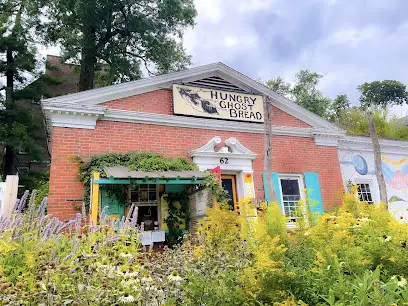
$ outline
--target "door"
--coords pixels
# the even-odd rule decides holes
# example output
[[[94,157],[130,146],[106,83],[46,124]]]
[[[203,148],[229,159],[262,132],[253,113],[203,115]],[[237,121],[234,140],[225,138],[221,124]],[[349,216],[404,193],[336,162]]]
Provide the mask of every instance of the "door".
[[[221,177],[222,185],[223,189],[227,192],[228,196],[228,204],[231,209],[234,211],[238,201],[236,186],[236,176],[234,175],[222,175]]]

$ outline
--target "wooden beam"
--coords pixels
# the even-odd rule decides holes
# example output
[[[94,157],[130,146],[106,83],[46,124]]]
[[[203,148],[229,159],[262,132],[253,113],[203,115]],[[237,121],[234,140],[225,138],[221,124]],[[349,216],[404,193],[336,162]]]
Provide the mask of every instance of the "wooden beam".
[[[94,179],[94,184],[104,185],[115,184],[121,184],[128,185],[132,183],[137,184],[200,184],[205,181],[204,180],[182,179],[168,180],[156,179],[154,180],[148,179],[126,180],[120,179]]]
[[[91,198],[91,221],[95,224],[97,223],[97,219],[99,207],[99,185],[100,184],[96,183],[99,179],[100,177],[100,173],[95,171],[92,175],[92,179]]]

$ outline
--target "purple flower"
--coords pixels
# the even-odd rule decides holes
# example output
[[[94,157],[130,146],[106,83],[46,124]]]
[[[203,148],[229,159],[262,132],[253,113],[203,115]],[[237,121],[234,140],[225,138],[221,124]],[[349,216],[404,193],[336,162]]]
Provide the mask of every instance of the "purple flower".
[[[77,213],[76,215],[75,230],[78,235],[81,233],[81,225],[82,217],[80,213]]]
[[[70,220],[66,223],[65,224],[61,223],[62,226],[58,229],[56,233],[59,233],[68,228],[77,222],[75,221],[77,220],[73,219],[71,220]]]
[[[26,190],[20,200],[18,200],[15,207],[15,211],[18,212],[23,212],[26,207],[27,201],[28,198],[30,194],[29,190]]]
[[[109,208],[109,206],[104,206],[101,213],[101,217],[100,218],[101,222],[105,222],[106,218],[107,214],[106,216],[106,212]]]
[[[45,214],[45,212],[48,202],[48,198],[46,197],[44,197],[37,211],[36,218],[38,218],[43,215]]]
[[[112,244],[117,241],[121,239],[120,238],[119,236],[112,236],[114,237],[110,237],[105,241],[104,245],[108,245]]]

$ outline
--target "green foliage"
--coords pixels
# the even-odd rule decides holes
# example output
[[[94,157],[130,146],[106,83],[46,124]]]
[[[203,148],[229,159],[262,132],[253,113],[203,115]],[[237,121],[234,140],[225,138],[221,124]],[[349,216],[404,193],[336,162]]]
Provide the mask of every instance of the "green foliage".
[[[0,137],[2,145],[11,146],[17,150],[20,149],[25,151],[31,156],[35,157],[38,152],[38,147],[35,143],[35,133],[38,128],[38,124],[33,119],[28,109],[21,107],[16,104],[7,105],[7,106],[0,101]]]
[[[128,167],[133,170],[150,172],[148,171],[179,171],[198,170],[198,167],[193,163],[183,158],[167,158],[161,155],[155,153],[138,151],[125,154],[117,153],[107,153],[96,155],[92,155],[86,163],[79,158],[76,159],[79,163],[78,174],[79,178],[84,184],[85,189],[84,194],[84,203],[89,206],[90,185],[92,173],[97,172],[101,173],[101,177],[106,177],[106,173],[104,171],[104,167],[122,165]],[[124,185],[107,185],[106,189],[117,196],[117,199],[125,199],[125,195],[128,187]]]
[[[287,96],[291,91],[291,84],[285,81],[282,77],[279,76],[275,78],[270,80],[265,81],[265,85],[271,89],[278,94],[283,96]]]
[[[377,133],[380,138],[402,140],[408,140],[408,130],[404,121],[396,117],[390,116],[388,110],[379,110],[372,112]],[[340,113],[337,123],[340,127],[346,130],[349,135],[369,136],[369,126],[366,112],[358,107],[353,107],[341,112]]]
[[[101,0],[93,1],[77,0],[73,1],[59,0],[52,0],[49,6],[45,40],[50,43],[57,43],[61,45],[64,56],[81,64],[80,81],[80,90],[92,89],[94,85],[94,78],[99,78],[98,83],[109,85],[116,82],[121,82],[140,78],[142,74],[141,70],[142,66],[152,73],[163,73],[171,71],[184,69],[190,62],[190,57],[185,54],[181,40],[185,28],[193,26],[196,11],[192,0],[139,1]]]
[[[17,90],[22,88],[27,84],[29,77],[35,76],[37,68],[35,30],[41,25],[41,10],[47,1],[39,0],[28,1],[24,0],[0,0],[0,76],[6,81],[4,86],[2,85],[0,89],[1,91],[5,90],[5,95],[1,95],[0,108],[0,143],[5,146],[5,161],[3,167],[3,176],[16,173],[16,169],[14,163],[16,152],[20,149],[25,149],[31,156],[35,157],[35,152],[38,148],[35,144],[35,131],[37,126],[33,119],[28,111],[15,103],[17,99],[23,97],[18,95]],[[34,97],[25,94],[24,98],[30,99]]]
[[[42,199],[43,199],[46,197],[48,197],[49,191],[49,178],[44,180],[43,180],[38,183],[36,188],[34,189],[37,191],[37,195],[35,199],[35,205],[38,206],[40,205]]]
[[[180,193],[168,193],[167,197],[168,209],[168,217],[164,221],[166,222],[169,231],[166,237],[167,244],[172,247],[182,242],[182,239],[184,235],[184,230],[180,227],[184,223],[185,229],[189,229],[191,220],[190,203],[188,196],[186,192]]]
[[[130,278],[148,276],[148,271],[141,271],[141,264],[135,259],[140,255],[137,233],[129,232],[122,229],[118,232],[115,226],[111,226],[103,221],[100,227],[81,227],[82,217],[78,215],[75,222],[71,222],[67,225],[55,219],[47,218],[41,213],[41,209],[29,206],[26,215],[17,214],[13,216],[16,224],[3,222],[0,232],[0,305],[112,305],[120,303],[124,297],[131,296],[138,298],[142,295],[142,287],[146,285],[146,281],[138,282],[129,282]]]
[[[19,183],[24,186],[26,190],[32,190],[36,189],[38,191],[40,188],[43,192],[46,184],[48,184],[48,183],[50,176],[49,172],[36,171],[32,170],[25,174],[20,174],[19,179]],[[42,194],[41,199],[45,198],[48,194],[49,193],[43,193]]]
[[[332,101],[332,105],[331,107],[332,111],[330,115],[330,120],[335,123],[338,123],[342,114],[347,110],[350,108],[350,102],[347,96],[348,95],[343,94],[341,95],[337,95],[335,99]]]
[[[392,105],[401,105],[407,103],[408,99],[406,88],[407,86],[398,81],[392,80],[385,80],[383,81],[374,81],[369,83],[365,83],[357,87],[361,94],[360,99],[361,107],[366,108],[372,106],[381,108],[385,108]]]
[[[317,90],[317,86],[319,82],[322,77],[322,75],[305,70],[301,70],[296,74],[297,82],[294,86],[292,90],[296,103],[314,113],[322,117],[327,117],[330,108],[331,100],[323,95],[321,91]]]
[[[228,195],[226,191],[223,188],[216,174],[212,173],[207,173],[207,175],[203,184],[202,183],[202,188],[205,188],[209,190],[219,204],[224,204],[224,203],[229,207],[227,203],[228,199]]]
[[[208,209],[208,214],[199,223],[196,233],[173,248],[150,254],[140,254],[135,230],[129,231],[129,220],[112,226],[103,220],[100,225],[81,227],[81,215],[64,232],[59,221],[49,220],[29,207],[26,215],[15,214],[14,222],[0,223],[0,304],[55,305],[65,303],[69,305],[113,305],[118,303],[131,304],[138,300],[140,305],[294,305],[405,305],[408,301],[408,261],[407,257],[408,224],[399,222],[381,205],[375,205],[357,201],[355,195],[356,187],[352,187],[351,194],[345,194],[342,206],[335,212],[320,216],[313,227],[292,228],[289,234],[286,228],[286,219],[276,203],[261,207],[254,219],[254,207],[248,198],[239,202],[241,214],[216,206]],[[176,203],[180,198],[176,196],[172,202]]]
[[[346,95],[340,95],[332,102],[329,98],[324,96],[322,92],[317,87],[320,80],[323,76],[317,73],[306,70],[300,70],[296,75],[296,79],[293,85],[285,81],[280,77],[263,82],[267,86],[279,94],[292,100],[296,103],[310,111],[324,118],[328,118],[340,108],[344,107],[345,102],[347,99]]]

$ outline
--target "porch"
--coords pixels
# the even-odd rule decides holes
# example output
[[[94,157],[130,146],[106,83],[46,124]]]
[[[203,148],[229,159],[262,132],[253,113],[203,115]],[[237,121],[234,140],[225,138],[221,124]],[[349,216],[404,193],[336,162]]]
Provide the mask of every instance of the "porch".
[[[121,220],[128,215],[133,215],[128,210],[132,207],[137,208],[137,216],[136,225],[141,231],[142,245],[151,247],[155,244],[174,243],[174,239],[189,230],[191,220],[205,214],[208,198],[194,196],[194,192],[198,192],[198,186],[202,184],[206,176],[204,172],[198,171],[154,171],[150,172],[134,171],[125,166],[104,167],[107,178],[101,178],[99,173],[94,173],[92,179],[91,197],[92,201],[91,210],[91,218],[94,223],[98,221],[103,211],[107,218]]]

